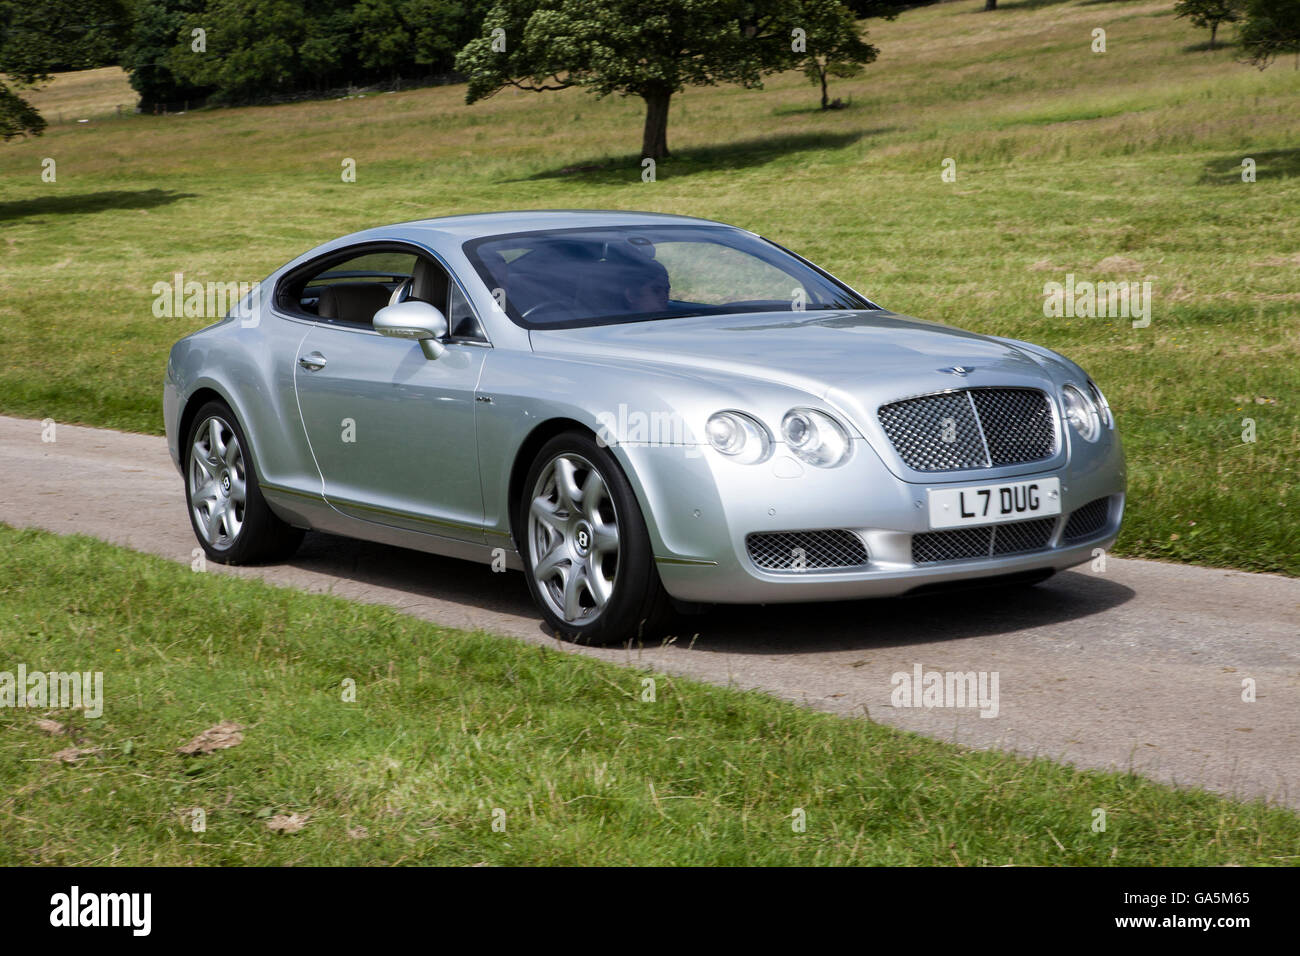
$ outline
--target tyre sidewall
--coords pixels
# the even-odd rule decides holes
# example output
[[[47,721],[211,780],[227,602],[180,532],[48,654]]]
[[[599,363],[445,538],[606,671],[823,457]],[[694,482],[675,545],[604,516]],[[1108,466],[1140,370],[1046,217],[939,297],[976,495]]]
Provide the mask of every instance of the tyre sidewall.
[[[273,532],[276,519],[261,493],[251,447],[237,418],[228,406],[221,402],[211,401],[202,406],[195,416],[188,433],[183,455],[186,507],[196,538],[209,559],[224,564],[240,564],[255,559],[257,544]],[[195,518],[190,485],[190,462],[195,439],[201,426],[212,417],[219,417],[231,427],[240,446],[244,461],[246,490],[244,523],[234,544],[228,549],[215,549],[205,538]]]
[[[566,432],[550,440],[542,447],[527,474],[518,508],[519,549],[530,594],[557,635],[576,643],[598,645],[652,637],[644,628],[657,622],[657,605],[661,603],[662,588],[654,562],[652,547],[641,509],[631,485],[614,455],[585,433]],[[620,541],[619,564],[612,597],[598,618],[589,624],[577,625],[564,621],[551,609],[533,575],[529,513],[535,485],[544,468],[556,457],[564,453],[581,455],[601,472],[618,517]]]

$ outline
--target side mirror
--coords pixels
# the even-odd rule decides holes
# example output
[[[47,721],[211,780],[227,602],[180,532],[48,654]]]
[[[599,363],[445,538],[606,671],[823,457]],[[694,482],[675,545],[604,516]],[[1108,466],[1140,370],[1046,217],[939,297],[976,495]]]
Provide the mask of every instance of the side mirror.
[[[438,359],[446,350],[440,340],[448,334],[448,322],[441,311],[429,303],[413,300],[406,300],[382,308],[374,315],[373,324],[376,331],[385,336],[410,339],[418,341],[426,357],[430,359]]]

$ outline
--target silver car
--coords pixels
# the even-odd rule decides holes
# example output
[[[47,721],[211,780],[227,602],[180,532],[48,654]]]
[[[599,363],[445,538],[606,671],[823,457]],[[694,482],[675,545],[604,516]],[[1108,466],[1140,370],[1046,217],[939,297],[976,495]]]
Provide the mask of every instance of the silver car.
[[[540,611],[559,635],[588,644],[657,637],[677,612],[713,604],[818,601],[898,595],[960,585],[1029,583],[1088,560],[1115,541],[1125,503],[1125,463],[1112,414],[1101,392],[1079,366],[1046,348],[916,320],[886,311],[795,253],[743,229],[688,217],[626,212],[547,211],[459,216],[384,226],[333,240],[293,260],[257,286],[225,319],[174,344],[167,367],[164,402],[169,449],[182,474],[194,532],[211,560],[233,563],[284,559],[311,529],[523,570]]]

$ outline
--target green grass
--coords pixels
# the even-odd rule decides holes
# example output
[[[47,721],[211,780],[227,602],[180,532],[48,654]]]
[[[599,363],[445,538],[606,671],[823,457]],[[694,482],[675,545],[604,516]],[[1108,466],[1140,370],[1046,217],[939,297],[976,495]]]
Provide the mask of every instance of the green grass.
[[[1083,772],[1045,760],[961,749],[862,720],[844,720],[771,698],[630,669],[517,641],[441,628],[388,610],[206,573],[96,541],[0,527],[0,670],[103,671],[106,706],[98,720],[64,711],[0,710],[0,865],[19,864],[843,864],[1294,865],[1300,858],[1300,815],[1161,785],[1130,775]],[[176,749],[223,719],[245,726],[243,743],[203,756],[182,756]],[[308,821],[298,833],[273,833],[268,822],[295,813]],[[95,752],[70,765],[50,758],[72,746]],[[50,735],[36,721],[60,721],[73,735]],[[192,808],[205,809],[206,831],[191,831]],[[1096,808],[1106,810],[1106,832],[1091,832]],[[648,676],[657,682],[655,702],[641,700]],[[806,833],[792,828],[795,807],[806,812]],[[341,687],[356,681],[356,703],[343,703]],[[505,832],[492,830],[496,809],[505,811]]]
[[[532,207],[640,208],[718,218],[754,229],[798,250],[895,311],[1048,344],[1091,370],[1116,408],[1131,463],[1129,512],[1118,553],[1300,574],[1299,410],[1300,217],[1299,74],[1281,63],[1262,73],[1236,62],[1234,50],[1188,51],[1205,37],[1160,2],[1138,2],[1029,4],[984,15],[976,2],[942,4],[869,26],[882,55],[858,80],[833,82],[832,95],[852,100],[849,109],[819,113],[816,90],[797,74],[772,78],[764,91],[694,89],[674,99],[668,142],[675,152],[653,184],[642,183],[638,158],[641,101],[508,92],[469,108],[457,86],[337,101],[55,124],[43,139],[0,146],[0,412],[160,433],[160,383],[168,346],[205,320],[153,318],[151,286],[178,271],[201,281],[255,280],[321,240],[378,223],[450,213]],[[1123,319],[1046,319],[1042,313],[1043,284],[1071,273],[1094,282],[1151,279],[1155,303],[1150,328],[1134,329]],[[58,182],[40,182],[41,158],[57,159]],[[1090,53],[1091,30],[1106,28],[1108,53]],[[1258,160],[1258,182],[1241,182],[1241,160]],[[84,93],[87,104],[113,102],[120,89]],[[339,180],[344,157],[357,160],[357,183]],[[957,160],[957,182],[941,182],[941,161]],[[1256,443],[1240,440],[1246,417],[1255,420]]]

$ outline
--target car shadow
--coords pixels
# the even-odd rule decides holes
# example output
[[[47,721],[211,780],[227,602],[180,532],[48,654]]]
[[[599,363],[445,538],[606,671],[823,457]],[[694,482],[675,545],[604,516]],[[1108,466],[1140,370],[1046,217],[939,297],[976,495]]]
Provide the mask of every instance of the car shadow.
[[[690,643],[698,651],[738,654],[801,654],[860,648],[888,648],[1009,633],[1071,622],[1110,610],[1134,598],[1135,591],[1110,579],[1092,574],[1067,570],[1036,586],[973,588],[902,597],[806,604],[714,607],[702,614],[682,617],[680,643]]]
[[[194,194],[162,189],[146,189],[142,190],[113,190],[87,193],[52,195],[4,202],[0,202],[0,221],[9,221],[45,215],[81,215],[116,210],[150,209],[192,197]]]
[[[1110,610],[1133,599],[1135,591],[1105,576],[1068,570],[1034,587],[972,589],[911,597],[804,604],[716,606],[677,619],[675,644],[698,653],[753,654],[812,654],[827,651],[904,646],[1016,632],[1075,621]],[[421,597],[519,618],[514,634],[550,634],[532,601],[522,572],[495,573],[486,565],[314,532],[308,534],[290,566],[403,593],[413,599],[397,607],[416,605]]]
[[[301,546],[287,565],[302,570],[335,576],[359,583],[403,592],[414,598],[426,598],[536,620],[540,632],[542,620],[533,603],[523,576],[519,572],[494,573],[488,565],[313,531],[306,535]]]

